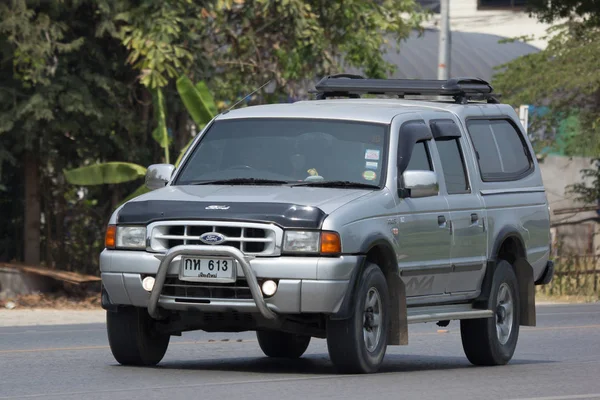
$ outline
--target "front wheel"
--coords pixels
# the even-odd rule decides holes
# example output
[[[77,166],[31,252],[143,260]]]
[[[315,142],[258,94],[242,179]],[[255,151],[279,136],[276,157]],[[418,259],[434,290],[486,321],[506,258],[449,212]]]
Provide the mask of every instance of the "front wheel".
[[[520,315],[518,282],[511,264],[506,261],[500,261],[494,272],[488,305],[489,309],[494,310],[494,316],[490,318],[469,320],[461,320],[461,337],[464,351],[468,359],[472,364],[490,366],[507,364],[512,357],[516,348],[519,331],[519,319]]]
[[[167,350],[171,335],[158,333],[153,328],[153,321],[146,309],[131,307],[126,308],[120,308],[116,311],[107,311],[107,329],[109,344],[113,355],[118,362],[123,365],[138,366],[152,366],[158,364],[164,356]]]
[[[272,331],[257,331],[256,333],[259,345],[266,356],[276,358],[290,358],[292,359],[301,357],[308,347],[311,339],[311,336],[293,334],[284,332]]]
[[[382,364],[387,347],[390,303],[390,298],[386,280],[384,274],[377,265],[369,263],[363,273],[356,293],[353,316],[345,320],[329,320],[327,326],[327,344],[330,357],[336,369],[343,373],[372,373],[377,371]]]

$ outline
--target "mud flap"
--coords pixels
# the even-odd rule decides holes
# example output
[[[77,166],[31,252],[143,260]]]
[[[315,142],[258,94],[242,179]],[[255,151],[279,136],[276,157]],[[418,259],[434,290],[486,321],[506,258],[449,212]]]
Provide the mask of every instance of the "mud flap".
[[[388,276],[388,280],[391,284],[390,292],[391,298],[392,317],[390,323],[390,330],[388,336],[388,345],[408,345],[408,330],[407,313],[406,292],[404,283],[398,274],[391,275],[393,276]]]
[[[519,286],[520,310],[520,325],[525,326],[536,326],[535,294],[535,288],[533,274],[533,268],[525,259],[521,258],[515,261],[514,266],[516,273]]]

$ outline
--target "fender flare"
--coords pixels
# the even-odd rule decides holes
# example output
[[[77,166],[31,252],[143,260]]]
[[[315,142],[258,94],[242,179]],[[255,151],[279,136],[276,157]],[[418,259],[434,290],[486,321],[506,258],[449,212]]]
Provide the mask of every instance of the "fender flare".
[[[509,225],[505,225],[499,232],[494,241],[491,254],[491,259],[495,262],[501,246],[507,238],[513,237],[518,240],[525,249],[524,240],[521,234],[515,226]],[[519,255],[522,256],[527,256],[525,255]]]
[[[351,275],[347,291],[337,312],[331,315],[329,319],[336,320],[349,319],[354,311],[354,306],[356,299],[356,292],[362,275],[368,264],[367,255],[371,249],[377,246],[383,246],[388,254],[388,257],[394,256],[391,261],[393,263],[392,268],[382,268],[386,278],[390,292],[391,304],[391,315],[388,339],[388,345],[404,345],[408,344],[408,327],[407,316],[406,293],[404,283],[400,277],[397,266],[396,254],[392,245],[383,234],[378,233],[368,236],[360,247],[359,258],[357,264],[354,268]]]
[[[519,283],[520,311],[520,325],[527,326],[536,326],[535,296],[535,289],[533,275],[533,269],[526,258],[526,254],[517,254],[512,265]],[[483,280],[480,294],[475,301],[475,305],[479,308],[489,308],[489,297],[493,276],[498,260],[499,251],[505,240],[512,237],[516,239],[521,245],[522,249],[526,249],[523,238],[516,227],[508,225],[501,229],[495,239],[489,259],[487,263],[486,270]]]

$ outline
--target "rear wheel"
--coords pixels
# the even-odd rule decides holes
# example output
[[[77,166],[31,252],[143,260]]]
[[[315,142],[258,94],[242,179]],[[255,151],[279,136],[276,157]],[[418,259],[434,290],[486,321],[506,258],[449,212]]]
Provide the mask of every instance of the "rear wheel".
[[[519,331],[519,297],[518,282],[511,264],[506,261],[500,261],[494,273],[488,305],[489,309],[494,310],[494,317],[485,319],[461,320],[461,336],[464,352],[471,363],[475,365],[502,365],[508,363],[512,357],[516,348]]]
[[[120,308],[116,311],[107,311],[107,329],[109,344],[113,355],[118,362],[123,365],[142,366],[150,366],[158,364],[164,356],[168,347],[170,339],[170,335],[166,334],[160,334],[153,329],[153,320],[147,313],[146,309],[133,307]]]
[[[329,320],[327,327],[327,344],[330,357],[336,369],[343,373],[373,373],[379,369],[383,361],[387,346],[389,320],[390,300],[386,279],[380,268],[374,264],[369,264],[362,275],[360,284],[357,289],[353,315],[345,320]]]
[[[298,335],[284,332],[272,331],[258,331],[256,332],[259,345],[266,356],[277,358],[298,358],[302,356],[308,347],[308,346],[312,337],[303,335]]]

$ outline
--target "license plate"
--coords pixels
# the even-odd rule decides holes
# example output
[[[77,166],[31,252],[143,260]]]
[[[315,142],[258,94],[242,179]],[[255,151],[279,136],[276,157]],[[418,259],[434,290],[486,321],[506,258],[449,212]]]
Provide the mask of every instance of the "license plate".
[[[210,258],[198,257],[182,257],[181,261],[180,276],[180,280],[191,281],[229,282],[234,282],[236,279],[236,262],[231,258],[222,258],[214,257]]]

